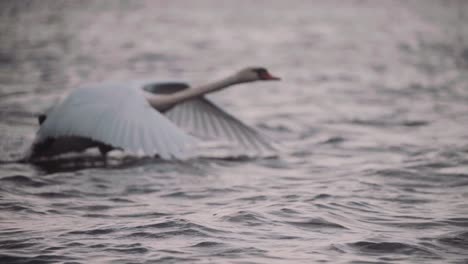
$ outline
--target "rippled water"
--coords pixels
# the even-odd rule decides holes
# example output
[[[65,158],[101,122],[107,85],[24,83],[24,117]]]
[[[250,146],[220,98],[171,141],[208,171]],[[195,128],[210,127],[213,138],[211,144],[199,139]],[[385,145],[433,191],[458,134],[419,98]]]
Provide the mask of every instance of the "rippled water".
[[[0,2],[0,160],[0,263],[9,263],[339,263],[465,263],[468,259],[468,99],[468,5],[464,1],[197,1],[4,1]],[[273,159],[222,160],[201,158],[183,162],[169,162],[147,159],[136,159],[106,165],[87,160],[69,164],[39,166],[15,163],[32,141],[37,125],[34,115],[53,105],[60,96],[81,83],[147,77],[200,83],[221,77],[246,65],[263,65],[284,79],[281,83],[239,85],[211,97],[242,120],[267,133],[280,144],[280,156]]]

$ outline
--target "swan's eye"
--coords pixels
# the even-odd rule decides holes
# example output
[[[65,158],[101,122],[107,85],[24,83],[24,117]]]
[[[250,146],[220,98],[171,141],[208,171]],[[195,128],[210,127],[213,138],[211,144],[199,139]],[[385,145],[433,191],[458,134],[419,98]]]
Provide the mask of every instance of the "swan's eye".
[[[262,78],[268,75],[268,71],[264,68],[256,68],[252,70],[257,74],[260,79],[264,79]]]
[[[252,70],[257,74],[259,79],[262,80],[280,80],[280,78],[273,76],[264,68],[257,68]]]
[[[255,68],[252,70],[258,74],[261,74],[262,72],[266,72],[268,71],[264,68]]]

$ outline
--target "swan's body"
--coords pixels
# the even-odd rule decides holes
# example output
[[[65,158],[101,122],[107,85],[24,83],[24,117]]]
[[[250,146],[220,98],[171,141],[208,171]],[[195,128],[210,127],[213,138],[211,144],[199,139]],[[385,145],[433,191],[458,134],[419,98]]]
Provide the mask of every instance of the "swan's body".
[[[63,101],[46,114],[39,117],[41,125],[27,158],[32,159],[52,156],[68,152],[79,152],[91,147],[98,147],[103,154],[114,148],[122,149],[127,152],[152,156],[157,155],[164,159],[183,159],[190,155],[190,147],[195,145],[196,139],[190,135],[202,138],[219,138],[226,139],[235,144],[262,152],[266,150],[271,151],[272,146],[254,130],[228,114],[206,99],[203,95],[239,83],[261,80],[273,80],[278,78],[271,76],[264,68],[249,68],[220,81],[196,88],[191,88],[183,83],[147,83],[136,82],[125,84],[110,84],[77,88]]]

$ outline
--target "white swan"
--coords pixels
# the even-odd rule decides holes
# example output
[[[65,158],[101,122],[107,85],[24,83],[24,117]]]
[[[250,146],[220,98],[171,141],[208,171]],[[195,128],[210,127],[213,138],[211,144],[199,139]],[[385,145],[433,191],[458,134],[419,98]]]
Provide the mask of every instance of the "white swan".
[[[67,98],[47,113],[39,117],[40,126],[34,142],[26,156],[27,161],[70,152],[79,152],[92,147],[98,147],[104,156],[110,149],[122,149],[127,152],[152,156],[157,155],[164,159],[184,159],[190,155],[190,146],[195,145],[195,140],[190,134],[203,138],[221,138],[248,149],[253,149],[260,152],[273,150],[269,142],[253,129],[247,126],[206,99],[204,95],[236,84],[257,81],[280,80],[272,75],[263,67],[251,67],[242,70],[233,75],[219,81],[193,88],[183,83],[167,83],[163,84],[134,82],[126,84],[103,84],[96,86],[81,87],[72,91]]]

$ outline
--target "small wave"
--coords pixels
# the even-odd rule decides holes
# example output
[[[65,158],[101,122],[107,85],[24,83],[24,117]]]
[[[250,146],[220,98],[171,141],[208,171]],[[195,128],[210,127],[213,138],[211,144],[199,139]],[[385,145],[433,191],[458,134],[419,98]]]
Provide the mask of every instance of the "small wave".
[[[12,176],[9,176],[1,178],[0,181],[6,183],[12,183],[18,186],[37,187],[42,187],[49,184],[47,184],[47,183],[31,179],[31,178],[26,176],[20,175],[16,175]]]
[[[191,193],[180,191],[176,192],[174,192],[162,195],[160,196],[163,197],[179,198],[194,199],[200,199],[208,197],[210,197],[210,194],[208,193]]]
[[[307,202],[319,200],[326,199],[334,197],[333,196],[329,194],[322,193],[317,195],[314,196],[314,197],[304,200]]]
[[[230,222],[246,224],[246,225],[253,226],[261,225],[269,221],[264,217],[257,213],[246,211],[239,211],[237,213],[223,217],[223,220]]]
[[[468,248],[468,231],[462,231],[464,232],[455,233],[441,237],[437,239],[438,242],[451,247],[455,247],[457,248],[464,249]]]
[[[109,201],[117,203],[134,203],[134,201],[130,200],[131,199],[117,198],[110,198]]]
[[[116,229],[110,228],[98,228],[100,229],[83,230],[79,230],[73,231],[66,233],[69,235],[103,235],[112,233],[117,231]]]
[[[316,219],[311,219],[304,221],[294,221],[286,222],[286,223],[299,227],[306,228],[310,228],[314,229],[319,228],[332,228],[343,229],[347,229],[347,228],[339,224],[335,223],[319,218],[314,218]]]
[[[126,214],[122,214],[116,215],[117,217],[124,218],[149,218],[153,219],[169,215],[165,213],[155,212],[146,212],[144,213],[140,213]]]
[[[282,208],[279,210],[273,211],[272,214],[280,216],[285,216],[290,217],[292,215],[296,215],[300,214],[300,212],[296,210],[289,208]]]
[[[74,190],[63,190],[65,191],[57,192],[44,192],[36,193],[35,195],[43,198],[54,199],[74,198],[80,197],[84,196],[78,191]]]
[[[360,242],[350,243],[347,245],[351,247],[358,250],[364,253],[373,254],[386,254],[384,253],[392,254],[396,254],[411,255],[415,254],[420,255],[430,255],[437,256],[429,250],[418,246],[405,243],[397,242],[380,242],[358,241]]]
[[[28,257],[23,255],[22,256],[10,254],[0,254],[0,263],[7,263],[11,264],[18,263],[55,263],[59,262],[73,261],[74,259],[69,257],[56,255],[41,255]]]
[[[196,237],[210,237],[209,235],[201,231],[194,229],[190,228],[186,228],[184,229],[180,229],[171,231],[157,232],[135,232],[125,236],[125,237],[130,238],[152,238],[150,239],[159,238],[157,239],[164,238],[170,238],[184,236],[193,238]]]
[[[440,227],[444,225],[443,223],[434,221],[415,221],[401,222],[397,222],[383,221],[382,224],[385,225],[403,228],[405,228],[409,230],[415,230],[432,229]]]
[[[430,123],[429,122],[424,120],[414,120],[392,121],[385,121],[380,119],[378,120],[368,120],[358,119],[354,119],[350,121],[351,124],[367,126],[378,127],[396,127],[400,126],[407,127],[415,127],[426,126]]]
[[[380,175],[390,177],[405,178],[411,178],[416,177],[420,174],[418,174],[415,172],[410,170],[400,169],[384,169],[382,170],[378,170],[376,173]]]
[[[342,143],[346,141],[347,140],[343,137],[335,136],[337,137],[331,137],[319,143],[324,144],[337,144]]]
[[[3,203],[5,204],[0,204],[0,210],[5,211],[19,212],[31,214],[38,214],[43,215],[47,213],[41,211],[35,210],[25,205],[14,204],[8,203]],[[1,215],[0,217],[1,219]]]
[[[148,252],[149,250],[149,249],[139,246],[135,246],[137,247],[121,248],[108,248],[104,249],[104,251],[121,253],[130,254],[143,254]]]
[[[130,186],[126,188],[124,192],[125,195],[134,194],[148,194],[153,193],[161,191],[160,190],[156,188],[152,188],[147,186]]]
[[[242,247],[238,248],[233,248],[224,250],[214,254],[215,256],[228,257],[232,258],[235,257],[241,257],[239,256],[245,257],[246,255],[257,256],[265,256],[265,254],[269,251],[264,250],[254,247]]]
[[[464,227],[468,227],[468,218],[450,218],[441,222],[454,226]]]
[[[211,241],[202,241],[204,242],[200,242],[192,246],[192,247],[203,248],[210,248],[224,246],[225,244],[217,242]]]
[[[405,121],[401,123],[404,126],[410,127],[414,127],[425,126],[429,124],[429,122],[421,120],[415,120],[411,121]]]
[[[243,197],[237,199],[237,200],[242,201],[249,201],[253,202],[258,201],[264,201],[268,199],[268,197],[263,195],[257,195],[253,196]]]
[[[114,207],[106,205],[85,205],[87,206],[71,207],[69,208],[75,211],[90,211],[92,212],[97,211],[105,211],[114,208]]]
[[[93,218],[108,219],[112,217],[113,216],[103,214],[91,213],[86,213],[88,214],[84,214],[81,216],[89,218]]]
[[[212,228],[191,222],[184,219],[178,219],[174,220],[171,220],[152,224],[142,225],[137,226],[132,228],[133,229],[139,230],[144,229],[146,230],[151,229],[151,230],[156,229],[186,229],[195,230],[208,233],[217,233],[224,232],[224,231]]]
[[[153,224],[143,225],[135,227],[135,228],[140,229],[154,228],[161,229],[167,228],[182,227],[190,227],[190,224],[185,221],[167,221],[158,223]]]
[[[162,257],[154,259],[150,259],[146,262],[149,263],[193,263],[197,261],[198,261],[198,259],[192,258],[177,257],[171,256],[165,256],[163,257]]]
[[[0,241],[0,249],[10,250],[13,249],[25,249],[31,247],[33,247],[37,245],[37,243],[33,243],[29,240],[27,239],[17,239],[13,240],[6,240]]]

